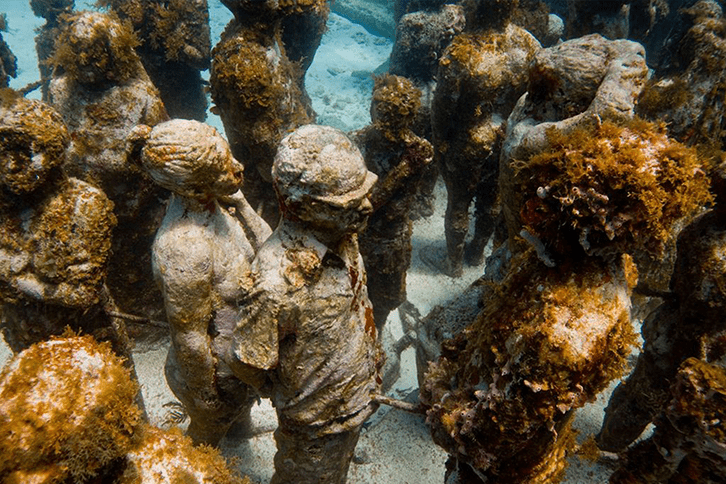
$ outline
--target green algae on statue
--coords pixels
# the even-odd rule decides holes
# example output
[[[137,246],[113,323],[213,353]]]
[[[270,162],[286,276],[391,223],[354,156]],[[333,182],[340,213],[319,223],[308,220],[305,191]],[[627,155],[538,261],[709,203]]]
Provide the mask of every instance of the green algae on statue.
[[[242,183],[242,166],[231,155],[228,144],[213,127],[191,120],[172,120],[153,127],[140,126],[134,129],[131,142],[138,148],[142,165],[154,181],[172,192],[165,216],[157,233],[152,250],[153,273],[162,290],[167,318],[171,332],[171,344],[165,368],[167,383],[182,403],[191,420],[187,433],[197,443],[216,445],[236,420],[238,426],[249,427],[249,413],[257,394],[233,376],[220,356],[225,354],[239,312],[238,301],[245,298],[252,282],[249,275],[251,262],[258,248],[270,233],[269,227],[249,206],[239,190]]]

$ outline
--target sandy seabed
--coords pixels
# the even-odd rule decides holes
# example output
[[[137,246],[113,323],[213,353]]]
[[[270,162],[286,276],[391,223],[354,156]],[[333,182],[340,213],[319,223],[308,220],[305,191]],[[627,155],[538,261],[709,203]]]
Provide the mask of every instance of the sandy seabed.
[[[390,39],[372,35],[363,28],[331,13],[327,32],[306,77],[306,85],[321,124],[328,124],[347,131],[362,128],[370,122],[369,104],[373,84],[371,74],[387,60],[392,44]],[[447,454],[434,444],[422,416],[382,407],[362,433],[348,479],[351,484],[440,484],[444,482],[444,464]],[[418,253],[423,248],[444,247],[444,214],[447,196],[440,182],[436,188],[436,209],[433,216],[416,222],[414,226],[412,265],[408,273],[408,298],[424,316],[434,307],[456,296],[483,272],[483,267],[467,267],[459,280],[433,272],[421,263]],[[257,436],[242,442],[222,441],[222,453],[233,460],[240,472],[261,483],[268,482],[272,474],[275,445],[272,433],[276,425],[276,414],[268,401],[263,401],[252,410]],[[9,31],[2,34],[18,59],[18,77],[11,81],[11,87],[18,89],[39,79],[33,31],[44,22],[32,14],[28,0],[3,0],[0,13],[7,13]],[[137,349],[134,358],[151,424],[163,425],[169,416],[169,408],[165,404],[176,401],[166,384],[163,369],[169,341],[163,341],[149,348]],[[613,384],[593,402],[578,411],[574,425],[580,432],[579,442],[598,432]],[[572,456],[564,483],[595,484],[606,483],[613,469]],[[390,394],[397,398],[404,398],[417,391],[417,382],[414,352],[412,347],[403,353],[401,377]],[[232,14],[216,0],[210,0],[212,38],[217,40]],[[388,322],[395,336],[403,335],[397,313],[393,311]],[[0,339],[0,365],[12,356],[7,346]],[[210,114],[207,122],[224,132],[218,117]],[[92,2],[76,1],[77,9],[93,9]],[[37,91],[28,96],[37,98],[41,94]]]

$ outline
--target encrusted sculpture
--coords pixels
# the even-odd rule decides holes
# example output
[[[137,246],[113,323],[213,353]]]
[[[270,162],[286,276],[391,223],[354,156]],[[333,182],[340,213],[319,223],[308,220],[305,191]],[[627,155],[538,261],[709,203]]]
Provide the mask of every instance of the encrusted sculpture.
[[[66,177],[61,171],[70,138],[61,116],[44,102],[26,99],[10,89],[0,90],[0,227],[0,313],[2,329],[6,342],[16,352],[61,333],[66,325],[89,332],[100,329],[110,324],[102,308],[108,299],[102,290],[111,247],[111,233],[116,223],[111,202],[100,190],[81,180]]]
[[[379,177],[379,181],[374,187],[370,197],[374,212],[360,238],[361,251],[367,268],[368,282],[368,293],[372,303],[376,325],[380,334],[390,313],[406,300],[406,273],[411,263],[411,246],[412,226],[410,214],[422,172],[433,159],[433,150],[429,142],[413,133],[410,128],[420,104],[420,93],[408,79],[402,77],[387,75],[376,79],[371,106],[372,125],[353,134],[354,140],[359,146],[369,169]]]
[[[344,483],[361,427],[377,407],[372,399],[380,384],[379,370],[382,360],[372,309],[366,293],[366,273],[358,250],[357,233],[364,225],[372,207],[368,197],[377,177],[367,170],[360,152],[343,133],[330,127],[307,125],[297,129],[281,141],[272,172],[283,216],[277,228],[260,249],[254,262],[254,283],[248,297],[241,301],[242,315],[236,328],[228,362],[237,376],[271,397],[278,414],[279,426],[275,434],[278,448],[272,483]]]
[[[207,0],[100,0],[98,4],[109,8],[118,14],[121,19],[129,21],[141,42],[137,49],[145,69],[153,83],[158,88],[165,107],[170,117],[204,121],[206,117],[207,101],[202,78],[200,72],[210,67],[211,43]]]
[[[245,164],[246,170],[245,196],[258,213],[273,227],[277,225],[280,215],[272,184],[271,169],[278,143],[286,134],[297,127],[314,121],[315,116],[303,85],[304,71],[285,54],[289,49],[303,65],[308,66],[319,43],[324,27],[320,20],[327,18],[327,3],[319,0],[307,0],[299,2],[284,2],[240,0],[228,0],[223,3],[233,12],[235,19],[230,22],[214,50],[210,74],[211,94],[226,131],[233,154]],[[285,33],[293,39],[305,41],[305,45],[284,45],[282,22],[286,22]],[[314,28],[307,32],[303,30],[312,24]],[[294,25],[298,20],[304,25]]]
[[[630,295],[637,279],[637,270],[627,253],[643,251],[661,254],[676,222],[709,200],[706,180],[694,151],[668,138],[660,129],[644,122],[630,121],[636,91],[645,78],[645,63],[636,45],[599,40],[591,36],[544,50],[535,57],[529,92],[521,98],[510,117],[501,179],[513,257],[503,282],[490,291],[474,324],[444,345],[440,359],[429,367],[422,392],[435,440],[450,452],[449,473],[453,482],[550,483],[560,481],[574,437],[570,427],[573,413],[623,372],[634,337],[630,322]],[[619,46],[627,54],[615,58],[598,71],[576,67],[575,59],[587,66],[585,52],[594,57]],[[557,102],[560,95],[572,103]]]
[[[678,238],[675,267],[670,283],[671,295],[644,320],[642,330],[644,345],[633,372],[614,391],[606,410],[603,426],[597,438],[598,446],[603,450],[622,451],[640,435],[649,423],[666,412],[672,395],[670,387],[676,379],[681,364],[688,358],[704,358],[704,343],[715,338],[726,329],[722,316],[726,298],[723,281],[726,276],[726,262],[722,256],[726,243],[726,232],[724,226],[726,211],[723,206],[726,186],[724,169],[722,165],[713,175],[713,188],[716,204],[715,208],[699,217],[683,229]]]
[[[130,160],[126,147],[126,138],[133,127],[139,124],[155,125],[167,119],[166,111],[156,89],[149,79],[134,49],[138,42],[133,33],[114,16],[95,12],[81,12],[68,19],[68,25],[58,40],[53,60],[55,68],[50,87],[50,101],[66,122],[71,138],[67,160],[63,167],[67,173],[101,188],[113,202],[118,225],[113,234],[112,256],[109,265],[107,284],[115,301],[124,312],[159,320],[163,319],[163,306],[161,296],[155,286],[151,272],[150,247],[164,211],[162,200],[169,194],[153,183],[137,164]]]
[[[65,27],[64,16],[70,14],[73,10],[75,4],[75,0],[30,0],[30,5],[35,15],[46,20],[45,24],[39,28],[35,40],[40,76],[42,99],[48,102],[48,88],[51,77],[52,77],[53,67],[49,62],[55,51],[55,42],[58,37]]]
[[[448,200],[445,217],[446,254],[443,260],[437,260],[430,251],[421,254],[424,260],[453,278],[461,276],[465,259],[471,266],[482,263],[484,249],[495,228],[494,206],[497,198],[497,181],[500,150],[504,135],[507,117],[527,86],[527,67],[541,44],[528,32],[509,21],[517,1],[492,2],[481,0],[469,15],[466,32],[456,36],[442,56],[439,64],[438,81],[432,106],[433,145],[440,172],[446,184]],[[476,198],[475,230],[470,245],[465,249],[465,241],[469,227],[469,207]]]
[[[726,21],[721,4],[712,0],[701,0],[681,12],[681,21],[691,26],[679,37],[669,38],[670,52],[667,68],[663,68],[648,82],[638,102],[637,113],[643,117],[667,123],[669,133],[678,140],[691,145],[700,144],[708,151],[712,152],[726,148],[726,121],[724,113],[724,99],[721,93],[726,86]]]
[[[172,120],[153,127],[139,126],[131,133],[132,142],[138,146],[142,165],[154,181],[173,192],[165,216],[156,236],[152,253],[154,273],[163,293],[167,320],[171,330],[171,345],[166,366],[167,383],[182,403],[191,419],[188,433],[196,443],[217,444],[235,420],[248,427],[249,411],[256,398],[255,393],[233,376],[220,357],[226,352],[239,310],[237,305],[251,287],[250,264],[258,248],[270,233],[269,227],[249,206],[239,191],[242,181],[242,167],[232,156],[226,142],[213,127],[191,120]]]
[[[7,483],[42,483],[63,482],[66,478],[79,483],[97,475],[108,475],[115,466],[115,462],[131,449],[135,442],[135,435],[142,425],[141,412],[134,402],[138,387],[118,356],[114,355],[109,346],[97,343],[90,335],[82,336],[69,335],[33,345],[17,355],[0,373],[0,481]]]
[[[172,484],[182,482],[192,484],[251,484],[230,470],[225,461],[216,451],[208,447],[196,447],[179,430],[165,431],[146,424],[138,407],[134,404],[139,387],[132,379],[122,360],[113,353],[107,344],[99,344],[90,335],[78,336],[70,333],[32,346],[14,357],[0,373],[0,481],[7,484],[50,484],[60,482],[99,482],[119,484]]]
[[[17,77],[17,60],[2,36],[2,32],[7,29],[6,19],[5,14],[0,14],[0,88],[7,88],[11,78]]]

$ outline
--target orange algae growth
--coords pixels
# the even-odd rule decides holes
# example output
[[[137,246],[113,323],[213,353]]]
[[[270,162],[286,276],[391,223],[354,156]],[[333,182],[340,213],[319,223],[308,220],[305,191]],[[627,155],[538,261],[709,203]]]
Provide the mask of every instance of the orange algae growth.
[[[196,484],[206,482],[217,484],[252,484],[248,477],[242,478],[229,469],[226,461],[216,449],[206,445],[194,446],[191,439],[183,435],[180,429],[164,430],[149,426],[145,426],[142,431],[139,444],[127,454],[128,464],[124,473],[118,480],[118,484]]]
[[[542,240],[557,254],[566,254],[576,248],[592,256],[643,250],[655,255],[662,253],[675,222],[711,201],[708,178],[702,169],[696,151],[668,138],[662,127],[640,120],[636,120],[623,127],[607,121],[592,128],[579,128],[567,135],[552,128],[547,133],[550,149],[515,166],[515,179],[525,195],[521,215],[526,228]]]
[[[449,451],[461,455],[475,467],[498,479],[491,482],[556,482],[565,467],[564,456],[574,448],[574,436],[570,427],[572,411],[590,401],[614,378],[622,375],[635,337],[630,321],[630,297],[637,271],[629,255],[609,262],[590,257],[546,269],[530,249],[514,258],[510,274],[494,290],[476,321],[455,339],[444,343],[441,360],[430,365],[421,398],[430,408],[428,414],[435,440]]]
[[[71,25],[56,40],[56,51],[49,61],[54,68],[63,70],[76,79],[82,78],[82,69],[91,66],[97,69],[106,71],[107,81],[124,82],[136,76],[141,63],[134,49],[140,44],[129,23],[121,21],[115,13],[101,14],[92,14],[87,11],[71,14],[63,15],[63,21]],[[109,65],[112,58],[113,66]]]
[[[138,388],[120,358],[113,354],[109,344],[100,344],[90,336],[72,336],[63,338],[53,338],[47,342],[36,344],[14,357],[0,373],[0,482],[20,476],[55,476],[59,481],[69,477],[75,482],[82,481],[93,475],[106,465],[125,454],[135,442],[134,434],[141,422],[141,412],[134,403]]]

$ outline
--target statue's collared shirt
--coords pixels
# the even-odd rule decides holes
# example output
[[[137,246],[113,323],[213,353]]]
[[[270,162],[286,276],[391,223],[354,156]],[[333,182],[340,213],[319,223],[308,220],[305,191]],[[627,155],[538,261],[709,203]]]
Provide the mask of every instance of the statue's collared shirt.
[[[379,380],[378,371],[382,361],[382,353],[377,341],[371,306],[367,296],[365,272],[355,236],[345,243],[340,256],[293,223],[284,220],[259,251],[253,265],[255,282],[249,298],[241,302],[241,318],[235,333],[234,358],[249,366],[269,371],[272,387],[271,397],[281,417],[297,425],[318,427],[320,435],[348,430],[363,422],[372,412],[371,394],[378,390]]]

